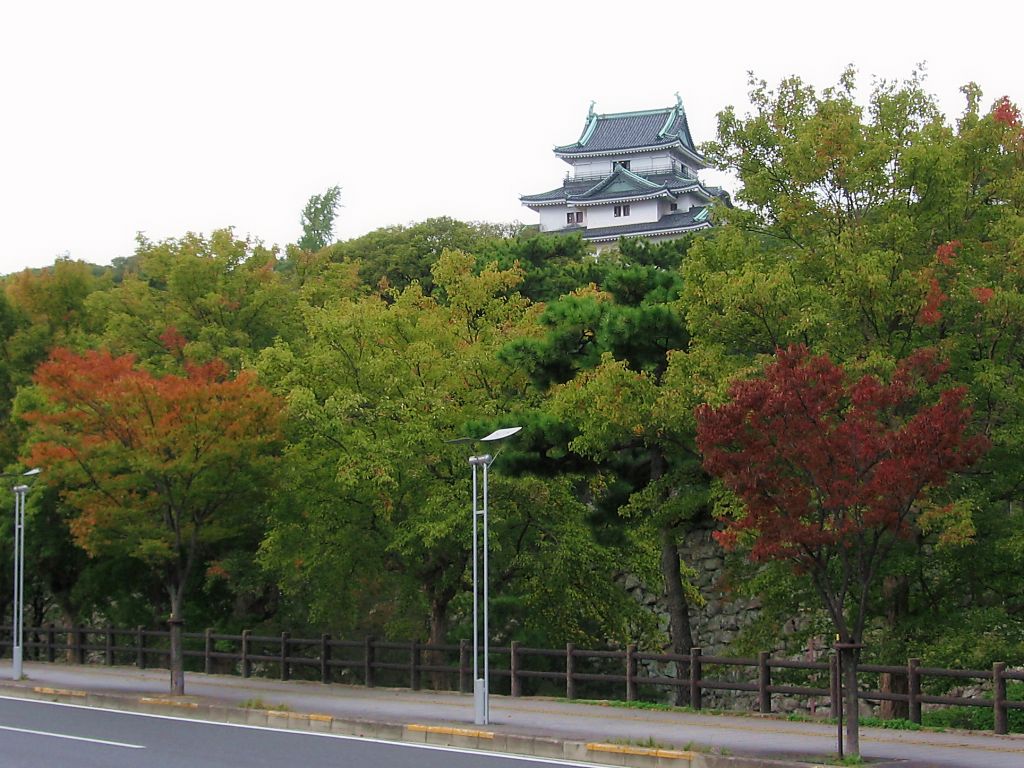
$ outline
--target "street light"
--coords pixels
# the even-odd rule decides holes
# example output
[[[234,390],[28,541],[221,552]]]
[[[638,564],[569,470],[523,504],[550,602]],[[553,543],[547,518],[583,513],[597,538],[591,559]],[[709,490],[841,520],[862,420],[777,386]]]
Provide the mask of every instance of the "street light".
[[[489,662],[488,567],[488,470],[496,457],[489,454],[469,456],[469,463],[472,468],[472,475],[473,601],[473,669],[474,691],[474,723],[485,726],[489,721]],[[499,429],[482,438],[459,438],[449,443],[494,443],[510,437],[520,431],[520,426]],[[483,606],[482,627],[482,641],[483,651],[482,660],[483,676],[480,675],[480,602]],[[482,466],[482,508],[478,508],[478,477],[477,470]],[[478,532],[482,527],[482,564],[478,549]],[[478,564],[482,565],[482,590],[478,572]]]
[[[22,680],[23,644],[24,584],[24,561],[25,499],[29,486],[22,483],[14,486],[15,502],[14,510],[15,518],[14,538],[15,542],[14,597],[12,639],[12,680]],[[39,467],[20,474],[3,474],[2,477],[30,477],[40,473]]]

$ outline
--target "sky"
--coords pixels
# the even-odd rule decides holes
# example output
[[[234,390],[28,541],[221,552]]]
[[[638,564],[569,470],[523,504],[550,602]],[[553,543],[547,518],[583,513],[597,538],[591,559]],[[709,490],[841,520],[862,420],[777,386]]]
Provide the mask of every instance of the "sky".
[[[1024,3],[990,0],[961,3],[904,1],[671,3],[444,0],[421,2],[135,0],[131,2],[38,0],[6,3],[0,24],[0,274],[47,265],[62,256],[102,264],[134,252],[136,232],[156,241],[231,226],[239,234],[282,246],[301,236],[300,212],[309,197],[337,184],[343,191],[334,235],[343,240],[375,229],[444,215],[463,220],[536,223],[537,215],[520,205],[518,196],[558,187],[568,167],[550,149],[577,140],[592,99],[597,113],[669,107],[680,93],[697,143],[713,138],[717,112],[729,105],[747,112],[748,71],[772,84],[793,73],[820,88],[834,84],[847,64],[855,65],[865,94],[874,78],[903,79],[924,62],[927,86],[951,121],[963,110],[959,86],[971,80],[983,87],[986,106],[1003,94],[1024,105],[1018,36],[1024,17]]]

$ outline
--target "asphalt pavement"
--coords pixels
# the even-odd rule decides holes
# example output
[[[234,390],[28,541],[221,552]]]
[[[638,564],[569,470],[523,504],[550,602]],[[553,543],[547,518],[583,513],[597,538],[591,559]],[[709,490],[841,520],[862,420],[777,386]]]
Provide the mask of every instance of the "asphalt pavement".
[[[836,726],[824,723],[794,722],[775,717],[701,714],[675,711],[643,710],[542,698],[491,697],[490,725],[473,726],[473,696],[447,692],[418,691],[214,675],[186,674],[186,697],[168,697],[168,672],[124,667],[76,666],[26,662],[26,680],[11,682],[8,662],[0,664],[0,697],[31,697],[90,704],[118,709],[155,710],[188,717],[228,720],[277,727],[364,733],[387,740],[438,741],[500,751],[524,751],[523,745],[536,743],[530,754],[574,757],[583,761],[635,765],[749,766],[770,765],[754,759],[782,761],[788,765],[822,762],[836,754]],[[900,731],[865,727],[861,733],[861,754],[875,764],[915,768],[1021,768],[1024,764],[1024,736],[969,732]],[[562,752],[544,751],[557,744],[567,745]]]
[[[112,711],[68,704],[0,698],[0,764],[8,768],[68,765],[83,768],[223,768],[241,766],[248,768],[271,768],[299,764],[306,768],[378,768],[383,765],[392,768],[551,768],[552,761],[484,754],[474,751],[419,744],[406,744],[333,735],[206,722],[182,718]]]

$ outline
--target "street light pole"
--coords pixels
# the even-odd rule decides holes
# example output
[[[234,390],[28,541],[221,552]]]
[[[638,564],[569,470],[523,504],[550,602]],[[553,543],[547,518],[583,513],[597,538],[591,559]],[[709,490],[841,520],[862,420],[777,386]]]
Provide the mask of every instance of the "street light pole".
[[[486,454],[470,457],[469,462],[472,468],[473,502],[472,506],[473,554],[473,641],[474,723],[486,725],[489,721],[489,666],[488,662],[489,644],[488,585],[489,581],[488,564],[488,469],[493,457]],[[480,673],[480,602],[483,606],[483,677]],[[478,507],[479,494],[478,487],[478,467],[483,467],[483,491],[482,508]],[[482,529],[482,569],[479,544]],[[479,575],[482,570],[482,597]]]
[[[14,601],[12,643],[12,679],[17,681],[22,679],[23,655],[24,576],[25,497],[29,486],[22,484],[13,487],[15,498],[15,528]]]
[[[488,611],[489,559],[488,537],[489,533],[488,512],[489,495],[488,480],[489,468],[497,455],[483,454],[468,457],[472,471],[472,549],[473,563],[472,570],[473,592],[473,663],[474,723],[480,725],[489,724],[489,615]],[[512,427],[496,430],[482,439],[461,438],[448,442],[496,442],[511,436],[520,431],[522,427]],[[478,506],[481,497],[478,482],[478,468],[482,468],[482,504]],[[480,625],[480,606],[482,602],[482,629]],[[482,548],[479,544],[482,532]],[[483,652],[481,660],[480,648],[481,644]]]
[[[24,584],[25,516],[25,501],[29,486],[23,483],[13,487],[15,499],[14,514],[15,519],[14,530],[14,600],[12,626],[12,680],[21,680],[23,676],[23,652]],[[24,473],[20,476],[33,476],[41,471],[36,468]],[[9,477],[18,475],[3,475]]]

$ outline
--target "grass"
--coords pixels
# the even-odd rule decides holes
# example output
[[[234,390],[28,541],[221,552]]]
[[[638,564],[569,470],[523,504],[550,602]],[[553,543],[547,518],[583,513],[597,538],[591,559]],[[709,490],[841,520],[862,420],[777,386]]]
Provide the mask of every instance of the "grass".
[[[611,740],[609,743],[625,746],[632,746],[649,749],[675,749],[674,745],[670,745],[656,741],[652,736],[648,736],[647,739],[641,740],[625,738]]]
[[[240,703],[239,707],[250,709],[257,709],[283,712],[290,711],[290,707],[285,704],[277,704],[277,705],[265,703],[262,699],[257,697],[248,699]]]
[[[939,709],[922,712],[922,724],[917,724],[905,719],[885,719],[869,716],[860,718],[860,726],[895,730],[940,732],[950,729],[974,731],[993,731],[993,715],[990,707],[979,707],[947,706]],[[610,707],[707,715],[712,716],[761,716],[754,712],[705,708],[699,710],[688,706],[674,706],[662,702],[572,699],[559,698],[560,701]],[[836,724],[836,719],[828,717],[812,716],[800,711],[786,714],[774,712],[772,716],[796,722],[812,722],[826,724]],[[1008,729],[1010,733],[1024,733],[1024,710],[1013,709],[1008,712]],[[1008,690],[1010,700],[1024,700],[1024,684],[1010,684],[1016,690]]]
[[[860,726],[900,730],[916,731],[925,730],[940,730],[942,729],[929,728],[921,724],[914,723],[908,720],[899,718],[895,719],[884,719],[871,716],[863,717],[860,718]]]
[[[621,708],[660,711],[713,715],[741,715],[749,714],[741,711],[723,710],[706,708],[698,709],[688,706],[677,706],[659,702],[641,701],[596,700],[560,698],[556,700],[573,703]]]

